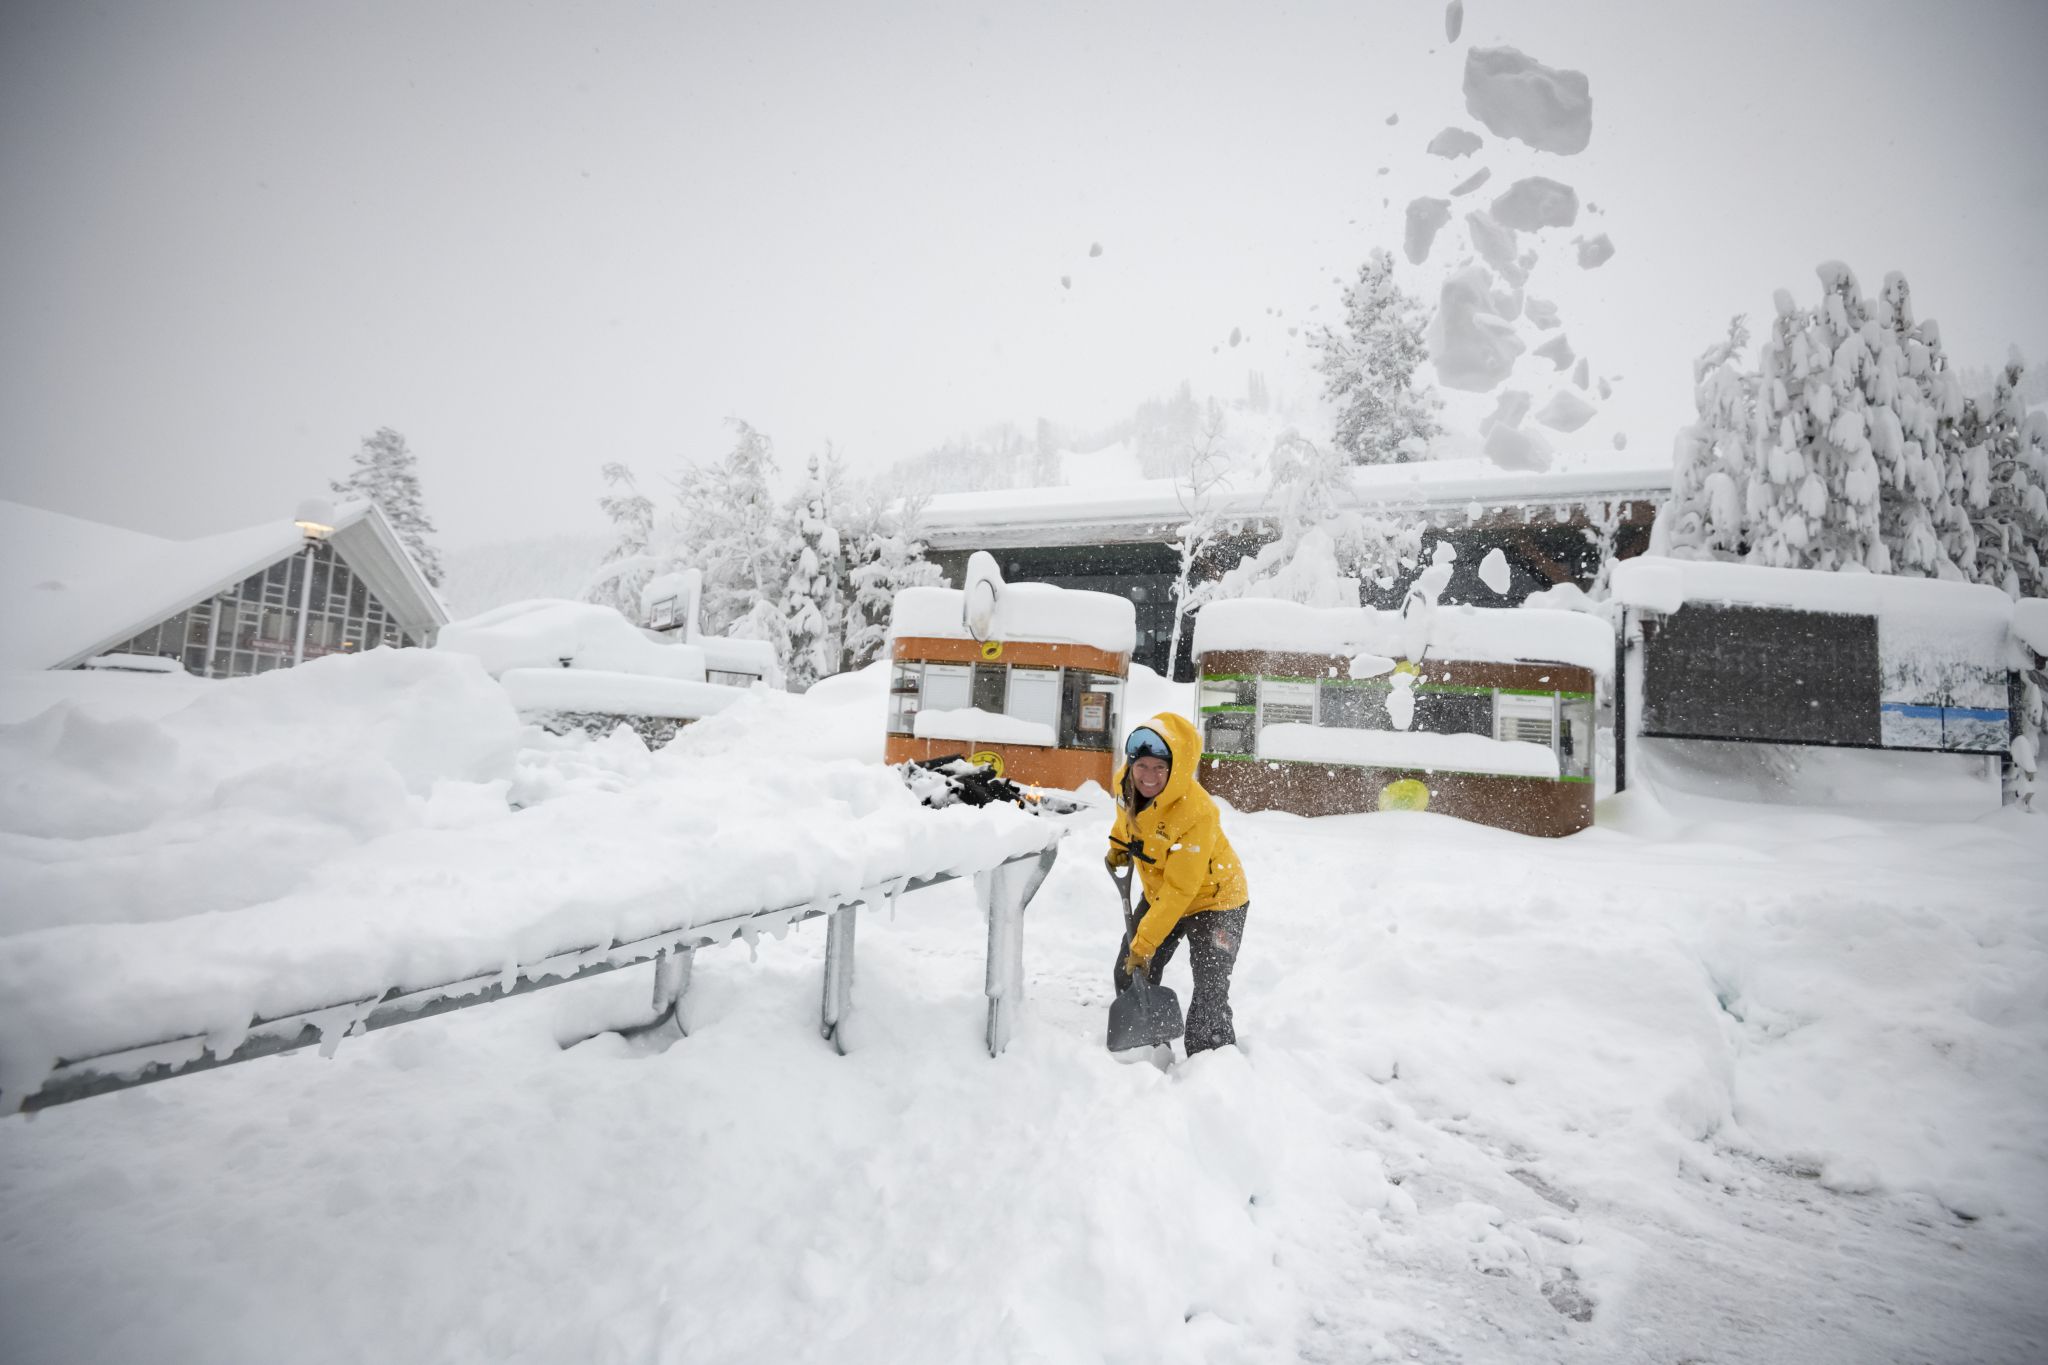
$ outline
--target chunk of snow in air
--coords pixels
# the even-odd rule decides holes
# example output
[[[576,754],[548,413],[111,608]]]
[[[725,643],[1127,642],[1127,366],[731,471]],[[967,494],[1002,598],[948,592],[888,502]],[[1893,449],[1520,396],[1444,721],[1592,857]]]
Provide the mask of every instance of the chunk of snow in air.
[[[1384,121],[1389,126],[1393,126],[1398,124],[1401,119],[1397,111],[1396,113],[1390,113]]]
[[[1578,361],[1572,376],[1574,385],[1582,391],[1588,388],[1590,380],[1589,364],[1585,357],[1581,357]]]
[[[1460,35],[1464,14],[1463,0],[1450,0],[1445,9],[1445,29],[1448,41],[1456,42]]]
[[[1550,467],[1553,456],[1552,448],[1539,434],[1504,425],[1496,425],[1487,436],[1484,447],[1487,457],[1500,467],[1506,469],[1542,471]]]
[[[1100,257],[1103,253],[1102,245],[1098,242],[1092,242],[1088,253],[1091,258]]]
[[[1588,269],[1597,268],[1613,256],[1614,248],[1608,236],[1603,233],[1589,239],[1585,238],[1574,239],[1577,247],[1578,262],[1581,268]]]
[[[1601,378],[1597,384],[1597,389],[1600,396],[1603,400],[1611,397],[1612,388],[1609,382],[1606,378]]]
[[[1071,277],[1063,274],[1060,278],[1060,283],[1064,289],[1071,289]]]
[[[1489,296],[1493,277],[1483,266],[1473,265],[1452,275],[1441,287],[1439,307],[1428,329],[1428,350],[1444,386],[1470,392],[1489,392],[1509,376],[1515,360],[1525,349],[1512,324],[1494,314]]]
[[[1535,348],[1532,354],[1551,361],[1555,369],[1562,370],[1571,365],[1575,355],[1566,335],[1561,333]]]
[[[1561,321],[1558,306],[1552,301],[1531,296],[1526,301],[1525,312],[1530,321],[1541,329],[1549,330],[1558,327]]]
[[[1472,154],[1483,145],[1482,138],[1468,130],[1456,127],[1445,127],[1427,144],[1426,152],[1448,159],[1454,159]]]
[[[1239,345],[1244,338],[1243,334],[1240,328],[1233,327],[1228,340],[1229,345],[1234,348]]]
[[[1484,556],[1478,570],[1479,579],[1496,595],[1506,595],[1511,582],[1511,572],[1503,550],[1496,546]]]
[[[1508,389],[1499,393],[1494,410],[1481,420],[1479,427],[1480,434],[1485,437],[1497,424],[1517,428],[1525,418],[1532,403],[1531,394],[1519,389]]]
[[[1483,185],[1491,176],[1491,169],[1482,167],[1473,174],[1453,187],[1450,193],[1455,197],[1469,193]]]
[[[1554,394],[1537,414],[1536,420],[1543,425],[1556,430],[1568,432],[1576,431],[1587,423],[1597,412],[1594,405],[1570,390],[1561,390]]]
[[[1470,240],[1477,253],[1513,286],[1519,286],[1526,282],[1527,272],[1516,259],[1516,233],[1504,226],[1483,210],[1475,210],[1465,215]]]
[[[1519,140],[1539,150],[1570,156],[1584,150],[1591,138],[1592,106],[1587,78],[1581,72],[1551,68],[1512,47],[1476,48],[1468,52],[1463,84],[1467,110],[1495,135]]]
[[[1412,264],[1421,264],[1427,259],[1437,234],[1451,219],[1449,200],[1419,196],[1407,205],[1404,253]]]
[[[1577,220],[1578,198],[1572,187],[1546,177],[1535,176],[1516,180],[1507,191],[1492,200],[1491,211],[1495,219],[1509,227],[1525,231],[1534,231],[1549,227],[1569,227]]]
[[[1616,432],[1612,438],[1612,445],[1617,450],[1625,450],[1628,443],[1628,439],[1626,433],[1620,432]]]

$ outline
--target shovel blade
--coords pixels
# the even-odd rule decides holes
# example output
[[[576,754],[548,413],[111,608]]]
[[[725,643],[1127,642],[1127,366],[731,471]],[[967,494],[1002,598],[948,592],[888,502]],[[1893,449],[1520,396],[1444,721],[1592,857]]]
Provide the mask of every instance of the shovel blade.
[[[1107,1046],[1111,1052],[1169,1044],[1181,1037],[1183,1030],[1182,1014],[1177,997],[1169,987],[1151,985],[1141,973],[1134,977],[1131,985],[1112,1002],[1108,1017]]]

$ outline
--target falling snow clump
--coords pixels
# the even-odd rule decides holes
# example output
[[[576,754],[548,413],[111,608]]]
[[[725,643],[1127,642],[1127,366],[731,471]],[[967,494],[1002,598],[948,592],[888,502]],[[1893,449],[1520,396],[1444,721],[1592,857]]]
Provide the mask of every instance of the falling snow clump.
[[[1385,123],[1389,126],[1399,125],[1400,117],[1398,112],[1388,114]]]
[[[1438,198],[1418,197],[1407,205],[1404,253],[1412,264],[1421,264],[1427,259],[1437,233],[1450,222],[1450,201]]]
[[[1473,174],[1453,187],[1450,192],[1453,197],[1461,196],[1476,190],[1490,179],[1491,169],[1482,167]]]
[[[1487,436],[1484,447],[1487,457],[1500,468],[1540,472],[1548,469],[1552,461],[1552,448],[1539,434],[1504,425],[1496,425]]]
[[[1447,39],[1452,42],[1457,41],[1461,33],[1464,14],[1463,0],[1450,0],[1445,12],[1445,27]]]
[[[1234,327],[1231,332],[1228,341],[1229,345],[1234,348],[1238,346],[1244,339],[1241,328]]]
[[[1532,402],[1530,394],[1521,389],[1507,389],[1498,394],[1494,410],[1480,421],[1479,430],[1482,436],[1489,434],[1495,425],[1518,427],[1527,414]]]
[[[1060,278],[1060,283],[1064,289],[1071,289],[1071,277],[1063,274]]]
[[[1506,595],[1511,582],[1511,572],[1504,551],[1496,545],[1484,556],[1478,570],[1479,579],[1496,595]]]
[[[1570,366],[1574,358],[1574,352],[1566,335],[1562,333],[1533,349],[1532,354],[1551,361],[1555,369],[1562,370]]]
[[[1567,432],[1577,431],[1595,415],[1597,410],[1593,404],[1570,390],[1559,390],[1536,415],[1537,422],[1552,429]]]
[[[1088,255],[1092,258],[1100,257],[1103,253],[1102,246],[1099,241],[1091,243]]]
[[[1435,136],[1426,147],[1427,153],[1448,159],[1454,159],[1475,153],[1483,144],[1480,137],[1468,130],[1455,127],[1446,127]]]
[[[1504,226],[1483,210],[1476,210],[1465,215],[1471,242],[1478,254],[1515,288],[1527,282],[1528,269],[1517,260],[1517,235],[1513,229]]]
[[[1572,187],[1548,178],[1537,176],[1518,180],[1505,192],[1494,199],[1491,206],[1492,216],[1505,225],[1522,231],[1535,231],[1550,227],[1569,227],[1577,220],[1578,198]]]
[[[1490,296],[1493,276],[1483,266],[1473,265],[1451,276],[1442,286],[1438,313],[1429,326],[1428,348],[1441,382],[1448,387],[1470,392],[1489,392],[1507,378],[1524,346],[1513,325],[1495,313]]]
[[[1592,124],[1592,105],[1587,78],[1580,72],[1550,68],[1512,47],[1475,48],[1468,52],[1463,85],[1467,110],[1495,135],[1515,139],[1541,150],[1569,156],[1584,150],[1589,143]]]
[[[1558,305],[1549,300],[1531,296],[1526,301],[1526,314],[1530,321],[1539,328],[1546,330],[1553,329],[1562,324]]]
[[[1598,268],[1614,255],[1614,248],[1608,236],[1604,233],[1589,239],[1583,238],[1574,239],[1577,247],[1578,264],[1584,269]]]

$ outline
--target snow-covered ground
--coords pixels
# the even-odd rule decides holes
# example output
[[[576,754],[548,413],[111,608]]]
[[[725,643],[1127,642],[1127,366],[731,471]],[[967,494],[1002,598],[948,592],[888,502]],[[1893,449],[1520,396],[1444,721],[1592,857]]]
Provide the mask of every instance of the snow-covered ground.
[[[1235,993],[1241,1046],[1171,1066],[1117,1061],[1100,1047],[1120,912],[1098,862],[1106,810],[1063,817],[1065,851],[1027,916],[1025,1022],[1002,1059],[981,1049],[983,927],[959,883],[863,913],[850,1055],[817,1038],[822,927],[699,953],[690,1038],[644,1055],[613,1036],[557,1045],[646,1010],[644,968],[361,1038],[0,1121],[0,1359],[638,1361],[2037,1361],[2048,1355],[2048,1154],[2048,871],[2038,819],[1969,805],[1955,768],[1831,758],[1808,788],[1753,802],[1754,755],[1654,753],[1592,831],[1551,843],[1414,812],[1331,818],[1228,814],[1254,897]],[[563,885],[615,885],[619,855],[566,813],[612,809],[633,822],[710,785],[747,811],[751,787],[785,794],[772,823],[794,851],[849,791],[848,764],[880,752],[882,671],[827,681],[802,698],[756,693],[651,757],[624,734],[602,743],[524,733],[442,660],[395,673],[370,656],[240,682],[32,677],[0,681],[0,930],[15,946],[89,922],[108,934],[164,932],[153,920],[298,903],[387,860],[470,887],[492,827],[523,828]],[[325,779],[290,780],[293,748],[349,758]],[[1142,676],[1132,684],[1132,719],[1187,693]],[[711,873],[738,853],[704,840],[674,853]],[[134,752],[161,776],[115,808]],[[526,809],[491,813],[481,794],[510,791]],[[1828,787],[1862,804],[1797,804]],[[25,1002],[0,995],[0,1034]]]

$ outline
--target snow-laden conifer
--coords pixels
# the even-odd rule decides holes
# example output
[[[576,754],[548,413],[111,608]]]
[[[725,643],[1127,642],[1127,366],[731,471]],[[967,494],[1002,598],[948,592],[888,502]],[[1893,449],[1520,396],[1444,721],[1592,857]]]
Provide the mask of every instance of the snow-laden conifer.
[[[942,580],[939,568],[924,557],[922,518],[926,497],[917,495],[895,500],[878,489],[850,513],[845,541],[848,547],[851,604],[847,620],[844,669],[862,668],[880,656],[887,639],[895,595],[904,588],[937,585]]]
[[[800,692],[839,669],[846,608],[843,596],[846,575],[839,530],[835,524],[836,505],[842,493],[843,477],[837,456],[829,452],[823,465],[815,453],[808,460],[806,481],[793,500],[788,515],[794,553],[783,599],[783,614],[787,643],[785,669],[790,690]]]
[[[683,561],[703,570],[702,620],[704,633],[768,640],[787,665],[787,635],[782,607],[795,547],[769,485],[776,463],[770,439],[744,421],[735,419],[736,441],[725,457],[713,465],[687,467],[676,479]]]
[[[1374,249],[1342,296],[1345,313],[1342,331],[1323,326],[1308,339],[1319,355],[1315,366],[1325,379],[1325,396],[1338,405],[1333,442],[1353,463],[1387,463],[1420,459],[1441,428],[1435,418],[1442,405],[1432,390],[1415,388],[1415,369],[1428,356],[1424,339],[1428,310],[1394,281],[1392,256],[1383,249]]]
[[[430,541],[436,529],[425,511],[416,468],[416,458],[409,450],[402,434],[389,427],[381,427],[364,439],[352,459],[353,467],[343,479],[330,481],[331,491],[344,499],[372,501],[378,506],[429,583],[438,587],[444,577],[439,553]]]
[[[637,624],[644,624],[640,591],[664,566],[654,552],[655,506],[640,490],[628,466],[609,461],[600,470],[609,490],[598,501],[614,529],[615,541],[582,595],[585,601],[613,607]]]

